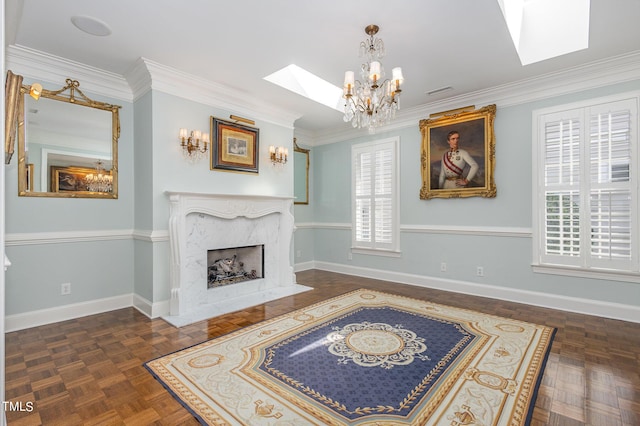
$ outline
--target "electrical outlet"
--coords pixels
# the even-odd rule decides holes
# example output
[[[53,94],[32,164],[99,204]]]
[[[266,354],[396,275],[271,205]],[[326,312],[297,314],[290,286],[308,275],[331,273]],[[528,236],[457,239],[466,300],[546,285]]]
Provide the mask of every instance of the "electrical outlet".
[[[442,262],[440,266],[440,271],[442,272],[446,272],[447,270],[447,264],[444,262]]]
[[[63,295],[67,295],[71,294],[71,283],[62,283],[61,286],[61,290],[60,294]]]
[[[353,253],[349,252],[347,258],[349,259],[347,260],[352,260],[353,258],[352,254]]]
[[[301,250],[297,250],[296,253],[296,257],[299,258],[300,258],[302,254]]]
[[[478,277],[483,277],[484,275],[484,270],[482,266],[478,266],[477,269],[477,273],[476,273]]]

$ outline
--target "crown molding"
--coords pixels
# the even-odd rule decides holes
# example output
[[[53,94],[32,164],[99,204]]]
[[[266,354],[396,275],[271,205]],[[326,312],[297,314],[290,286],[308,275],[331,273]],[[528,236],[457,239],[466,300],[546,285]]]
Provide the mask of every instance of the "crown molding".
[[[133,102],[133,95],[128,83],[123,76],[33,49],[18,45],[7,46],[5,58],[7,63],[5,68],[30,79],[39,81],[43,80],[54,83],[59,81],[60,87],[64,86],[64,82],[68,77],[80,82],[82,91],[128,102]]]
[[[293,122],[302,116],[298,113],[278,108],[271,104],[250,96],[243,92],[181,71],[141,57],[125,75],[133,90],[134,100],[151,90],[162,92],[229,111],[239,115],[251,117],[251,119],[268,122],[293,129]]]
[[[498,108],[503,108],[583,91],[639,79],[640,73],[640,50],[629,54],[618,56],[576,67],[569,68],[558,72],[545,74],[535,77],[460,95],[429,103],[420,106],[399,111],[395,120],[387,126],[377,129],[376,133],[380,133],[415,126],[417,132],[419,121],[438,111],[444,111],[458,108],[462,105],[481,105],[496,104]],[[368,135],[367,129],[335,129],[319,132],[309,139],[313,146],[328,144],[356,138]]]

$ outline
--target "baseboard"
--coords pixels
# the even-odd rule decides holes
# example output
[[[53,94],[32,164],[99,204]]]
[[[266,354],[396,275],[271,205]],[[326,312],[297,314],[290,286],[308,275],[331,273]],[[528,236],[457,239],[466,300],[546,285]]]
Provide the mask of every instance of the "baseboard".
[[[298,272],[311,269],[314,269],[315,265],[315,261],[310,261],[306,262],[296,263],[294,266],[294,272]]]
[[[463,281],[444,279],[404,273],[365,268],[333,263],[316,261],[306,263],[313,263],[313,268],[306,264],[306,269],[315,269],[399,283],[490,298],[565,311],[632,322],[640,323],[640,307],[616,303],[528,291]]]
[[[123,308],[131,307],[133,302],[133,294],[112,297],[51,308],[12,315],[5,316],[5,332],[9,332],[21,330],[29,328],[73,319]]]
[[[640,308],[635,306],[557,295],[553,295],[470,282],[437,278],[397,272],[358,267],[326,262],[310,261],[294,265],[296,272],[315,269],[399,283],[508,301],[565,311],[626,321],[640,323]],[[133,307],[150,318],[156,318],[169,313],[169,300],[153,303],[135,293],[119,296],[7,316],[5,318],[5,332],[10,332],[77,318],[123,308]]]
[[[143,314],[151,319],[157,318],[168,314],[170,310],[170,303],[168,300],[154,303],[134,293],[133,298],[133,307],[139,311]]]

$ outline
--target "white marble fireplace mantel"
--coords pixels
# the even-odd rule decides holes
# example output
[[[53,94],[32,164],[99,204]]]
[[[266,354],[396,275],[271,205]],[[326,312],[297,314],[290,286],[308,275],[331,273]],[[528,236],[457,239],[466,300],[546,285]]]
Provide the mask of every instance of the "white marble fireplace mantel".
[[[163,318],[176,326],[180,326],[311,289],[296,284],[291,259],[291,251],[294,223],[292,197],[226,194],[210,194],[166,191],[170,202],[169,233],[171,252],[170,274],[171,288],[170,315]],[[207,250],[256,245],[264,244],[264,278],[253,280],[216,288],[207,289]]]

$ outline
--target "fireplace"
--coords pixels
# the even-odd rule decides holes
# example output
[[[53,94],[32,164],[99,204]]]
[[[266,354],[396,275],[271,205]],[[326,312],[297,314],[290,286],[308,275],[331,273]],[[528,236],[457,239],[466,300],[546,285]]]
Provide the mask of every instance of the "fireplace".
[[[170,209],[169,220],[169,237],[171,260],[169,267],[171,288],[170,314],[162,318],[178,327],[198,321],[312,289],[295,283],[291,252],[294,224],[293,211],[293,198],[283,197],[168,192]],[[241,249],[250,247],[261,253],[262,259],[256,263],[252,260],[241,260],[244,269],[250,276],[255,268],[255,278],[235,282],[231,280],[209,286],[210,267],[209,258],[214,257],[213,261],[237,258],[247,255]],[[218,254],[210,255],[210,250],[222,250]]]
[[[264,245],[253,245],[250,246],[208,250],[207,255],[207,288],[214,288],[246,281],[263,278],[264,260]]]

